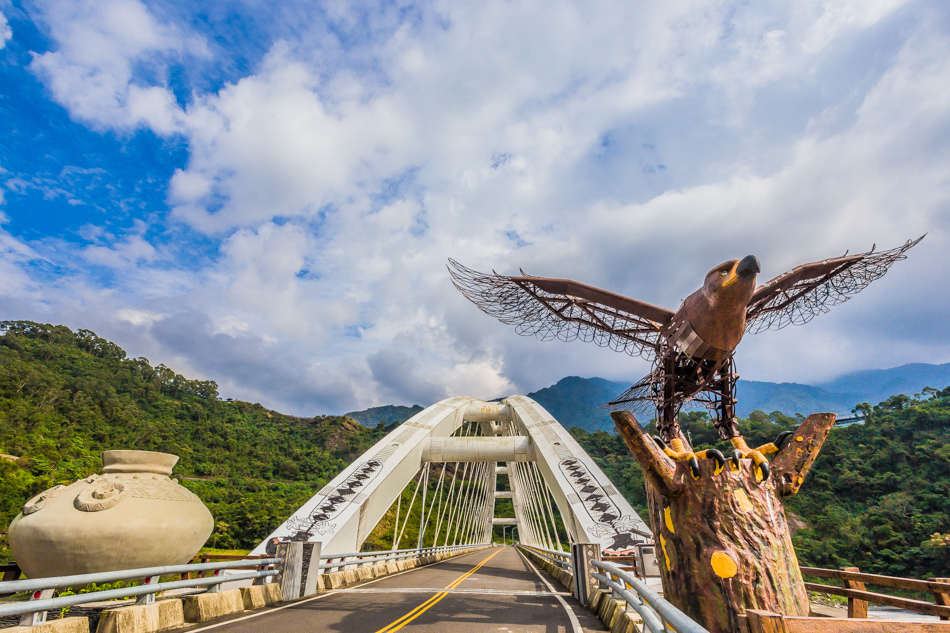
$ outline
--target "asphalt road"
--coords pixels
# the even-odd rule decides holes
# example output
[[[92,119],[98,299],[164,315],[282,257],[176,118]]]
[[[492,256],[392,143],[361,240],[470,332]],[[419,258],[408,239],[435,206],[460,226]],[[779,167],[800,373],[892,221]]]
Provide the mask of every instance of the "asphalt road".
[[[577,603],[564,588],[531,564],[513,547],[495,547],[317,596],[289,604],[225,618],[186,629],[189,633],[205,631],[243,633],[274,632],[392,633],[396,631],[419,633],[489,632],[501,633],[576,633],[607,630],[593,614]]]

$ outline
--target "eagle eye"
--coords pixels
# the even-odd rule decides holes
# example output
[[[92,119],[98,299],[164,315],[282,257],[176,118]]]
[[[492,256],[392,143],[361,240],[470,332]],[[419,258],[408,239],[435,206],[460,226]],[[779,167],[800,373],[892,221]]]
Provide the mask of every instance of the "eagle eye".
[[[721,277],[725,277],[728,275],[728,271],[726,270],[721,270],[719,273]]]

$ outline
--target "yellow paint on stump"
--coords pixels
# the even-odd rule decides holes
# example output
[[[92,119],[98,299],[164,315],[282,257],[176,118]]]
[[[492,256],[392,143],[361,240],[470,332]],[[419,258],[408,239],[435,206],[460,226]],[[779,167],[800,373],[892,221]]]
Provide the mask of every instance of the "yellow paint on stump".
[[[734,496],[740,510],[744,512],[749,512],[753,510],[753,506],[745,490],[741,488],[734,489]]]
[[[666,545],[666,541],[662,534],[660,536],[660,542],[662,551],[663,551],[667,569],[671,571],[671,564],[670,559],[668,555]]]
[[[724,552],[719,551],[712,553],[711,560],[711,565],[714,571],[719,577],[727,579],[735,576],[738,571],[738,567],[736,561],[730,556]]]
[[[801,442],[803,442],[803,436],[798,436],[796,439],[796,441]]]
[[[672,521],[671,512],[671,508],[667,506],[664,510],[664,515],[665,523],[667,528],[671,533],[675,533],[675,529]]]

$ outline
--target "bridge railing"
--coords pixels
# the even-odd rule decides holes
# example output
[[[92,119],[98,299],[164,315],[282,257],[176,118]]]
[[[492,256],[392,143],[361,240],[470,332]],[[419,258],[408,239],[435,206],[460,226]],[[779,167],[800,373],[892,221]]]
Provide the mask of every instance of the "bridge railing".
[[[393,550],[324,555],[320,556],[321,563],[319,567],[321,571],[326,570],[331,572],[338,571],[350,566],[360,566],[392,561],[408,558],[416,558],[434,554],[451,552],[473,547],[472,544],[461,545]]]
[[[592,574],[592,577],[611,590],[615,599],[621,599],[642,618],[645,629],[653,633],[665,633],[668,629],[678,633],[709,633],[706,629],[695,622],[635,576],[613,563],[595,560],[590,563],[601,572]]]
[[[523,544],[519,544],[522,548],[535,552],[537,555],[567,571],[572,571],[573,567],[572,558],[572,554],[568,552],[542,548]]]
[[[843,587],[808,582],[804,582],[806,590],[837,595],[848,598],[848,618],[867,618],[868,603],[899,608],[927,615],[938,616],[944,620],[950,620],[950,578],[937,578],[925,580],[887,576],[860,572],[859,568],[848,568],[836,570],[807,567],[800,567],[804,575],[836,580],[842,583]],[[933,599],[933,603],[927,601],[867,591],[865,585],[875,585],[889,588],[929,593]]]
[[[87,603],[134,597],[137,604],[152,604],[157,592],[189,588],[206,587],[209,593],[219,592],[222,583],[243,580],[253,580],[257,582],[279,574],[280,558],[257,558],[233,561],[153,567],[75,575],[0,582],[0,594],[31,592],[29,600],[0,604],[0,616],[21,615],[20,625],[31,626],[46,622],[46,611]],[[136,580],[142,580],[140,585],[66,596],[52,597],[55,589]],[[196,573],[212,571],[213,575],[207,577],[161,582],[161,576]],[[225,570],[248,568],[255,570],[224,575]]]

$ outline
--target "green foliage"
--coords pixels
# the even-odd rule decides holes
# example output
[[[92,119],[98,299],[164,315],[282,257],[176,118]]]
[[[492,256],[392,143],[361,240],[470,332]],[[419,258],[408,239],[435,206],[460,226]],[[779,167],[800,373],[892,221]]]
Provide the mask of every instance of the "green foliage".
[[[366,426],[375,426],[380,423],[402,422],[407,420],[423,410],[423,407],[419,405],[413,405],[412,407],[393,405],[384,405],[386,406],[373,407],[365,410],[346,413],[346,417],[353,419]]]
[[[128,359],[122,349],[88,331],[26,322],[1,322],[0,335],[0,529],[5,529],[27,499],[56,484],[66,484],[100,470],[100,451],[120,448],[171,452],[181,457],[175,474],[208,505],[217,523],[209,547],[245,550],[251,548],[342,469],[395,426],[381,424],[369,429],[345,417],[296,418],[270,411],[258,404],[219,400],[215,382],[188,380],[162,365],[153,368],[145,358]],[[786,508],[806,522],[793,536],[801,564],[824,567],[857,566],[868,572],[913,577],[946,576],[950,563],[950,388],[939,391],[928,388],[913,396],[896,395],[875,406],[865,403],[854,408],[867,422],[832,430],[799,495],[786,499]],[[571,432],[642,516],[647,516],[642,473],[618,434],[572,428]],[[802,418],[755,411],[739,425],[751,447],[772,441],[779,432],[797,428]],[[732,447],[720,441],[705,413],[694,411],[681,415],[681,425],[695,448],[717,447],[728,454]],[[393,541],[395,507],[387,513],[367,541],[364,549],[388,549]],[[402,547],[414,545],[419,528],[419,500],[408,522]],[[10,561],[5,532],[0,532],[0,562]],[[499,516],[514,514],[509,501],[498,503]],[[413,491],[411,486],[403,492],[401,511],[405,513]],[[425,538],[429,543],[435,527],[431,523]],[[434,494],[435,480],[431,476],[428,495]]]
[[[217,523],[208,545],[226,548],[252,548],[293,511],[392,427],[367,428],[343,417],[296,418],[270,411],[258,404],[219,400],[215,382],[187,379],[162,365],[153,368],[145,358],[128,359],[122,349],[86,330],[73,332],[66,327],[21,322],[0,322],[0,455],[0,499],[0,563],[11,559],[4,531],[26,500],[55,484],[66,484],[100,470],[100,451],[112,449],[131,449],[167,452],[181,456],[174,474],[207,504]]]
[[[925,578],[946,575],[950,561],[950,548],[944,535],[950,532],[950,392],[950,388],[941,391],[926,390],[914,397],[896,395],[871,408],[866,423],[833,429],[799,494],[786,500],[786,507],[804,518],[809,526],[795,533],[794,540],[802,564],[824,567],[856,566],[871,573]]]
[[[865,423],[833,428],[798,495],[785,499],[786,510],[802,518],[807,526],[795,531],[793,539],[801,565],[830,568],[854,566],[870,573],[923,578],[947,575],[950,564],[950,388],[939,391],[927,388],[913,397],[898,394],[875,406],[861,404],[855,409],[867,418]],[[600,431],[591,433],[573,427],[571,432],[643,517],[647,515],[642,473],[619,436]],[[738,424],[751,447],[772,441],[780,431],[797,429],[802,417],[756,411]],[[681,425],[696,450],[715,446],[728,455],[732,446],[720,440],[704,412],[693,411],[681,416]]]

